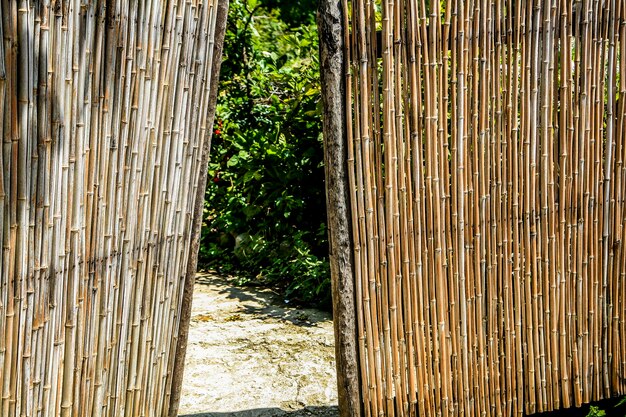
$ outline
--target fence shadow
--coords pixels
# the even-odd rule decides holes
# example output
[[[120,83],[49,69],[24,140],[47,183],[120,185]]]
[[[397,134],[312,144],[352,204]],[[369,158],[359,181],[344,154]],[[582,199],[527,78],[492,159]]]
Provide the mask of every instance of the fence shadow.
[[[285,299],[278,294],[270,290],[263,289],[252,287],[241,287],[237,286],[229,278],[211,274],[202,274],[197,276],[196,281],[196,285],[218,285],[222,287],[219,294],[225,294],[227,298],[237,300],[240,306],[239,312],[243,314],[254,315],[264,318],[272,318],[288,322],[301,327],[309,327],[316,326],[320,323],[332,320],[332,314],[318,310],[307,308],[299,308],[288,304]]]
[[[339,417],[338,406],[322,406],[320,407],[307,407],[303,409],[294,411],[285,411],[278,408],[264,408],[232,412],[227,412],[211,413],[212,412],[182,415],[179,417]]]

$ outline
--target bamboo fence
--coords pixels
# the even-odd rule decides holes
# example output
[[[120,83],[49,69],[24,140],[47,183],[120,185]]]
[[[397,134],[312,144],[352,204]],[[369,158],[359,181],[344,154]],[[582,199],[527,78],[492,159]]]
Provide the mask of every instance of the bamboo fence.
[[[148,1],[93,0],[0,0],[0,240],[0,416],[162,416],[168,414],[173,370],[182,304],[196,198],[203,165],[202,149],[208,149],[213,118],[209,106],[218,0],[158,0]]]
[[[346,128],[353,245],[358,356],[365,416],[519,416],[575,406],[626,392],[626,256],[625,252],[626,138],[626,3],[621,0],[343,0],[346,67]]]

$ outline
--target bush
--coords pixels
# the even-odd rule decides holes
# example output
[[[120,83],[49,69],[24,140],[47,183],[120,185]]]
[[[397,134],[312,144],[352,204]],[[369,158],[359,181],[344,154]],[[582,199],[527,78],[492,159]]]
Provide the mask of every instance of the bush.
[[[586,417],[611,417],[613,416],[626,417],[626,396],[620,398],[613,398],[596,403],[589,406],[589,410]]]
[[[304,303],[328,305],[330,289],[327,242],[322,140],[320,114],[319,65],[317,51],[317,34],[311,11],[308,22],[299,27],[292,27],[281,19],[280,9],[266,7],[252,0],[232,1],[225,43],[225,57],[212,147],[201,259],[205,266],[242,275],[242,282],[274,286],[284,290],[287,296]]]

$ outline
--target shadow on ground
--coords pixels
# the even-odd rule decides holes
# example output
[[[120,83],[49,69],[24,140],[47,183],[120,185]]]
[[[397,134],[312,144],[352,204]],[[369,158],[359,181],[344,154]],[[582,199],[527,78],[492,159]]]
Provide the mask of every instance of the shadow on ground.
[[[238,287],[227,277],[208,274],[201,274],[196,277],[196,283],[202,285],[221,283],[225,284],[224,289],[219,293],[227,295],[228,299],[238,300],[240,305],[239,312],[243,314],[254,315],[281,320],[302,327],[315,326],[321,322],[331,320],[332,318],[331,314],[313,309],[299,308],[290,305],[278,294],[271,290],[259,288],[247,287]]]
[[[338,417],[339,415],[338,407],[334,406],[330,406],[326,407],[307,407],[303,409],[295,411],[286,411],[276,408],[269,408],[249,410],[235,412],[205,413],[191,414],[179,417]]]

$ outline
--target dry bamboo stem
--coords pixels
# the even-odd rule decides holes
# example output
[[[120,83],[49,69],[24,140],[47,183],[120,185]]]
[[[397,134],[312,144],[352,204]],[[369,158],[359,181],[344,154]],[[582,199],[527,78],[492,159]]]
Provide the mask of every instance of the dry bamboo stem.
[[[349,29],[350,95],[353,112],[347,115],[354,152],[349,174],[354,202],[355,257],[357,268],[361,377],[368,384],[367,411],[377,415],[516,415],[565,408],[624,392],[626,370],[624,302],[626,260],[621,245],[624,229],[623,188],[626,184],[624,130],[626,82],[624,5],[620,1],[496,0],[430,2],[417,0],[353,0],[344,5],[353,12],[345,27]],[[382,33],[380,59],[376,57],[376,29]]]
[[[202,165],[199,152],[210,139],[209,97],[217,1],[159,2],[18,1],[1,1],[0,94],[3,139],[0,154],[0,239],[2,243],[0,270],[0,370],[0,412],[3,416],[24,415],[165,415],[172,386],[173,347],[180,318],[182,279],[188,257],[193,203],[202,190],[197,185]]]

